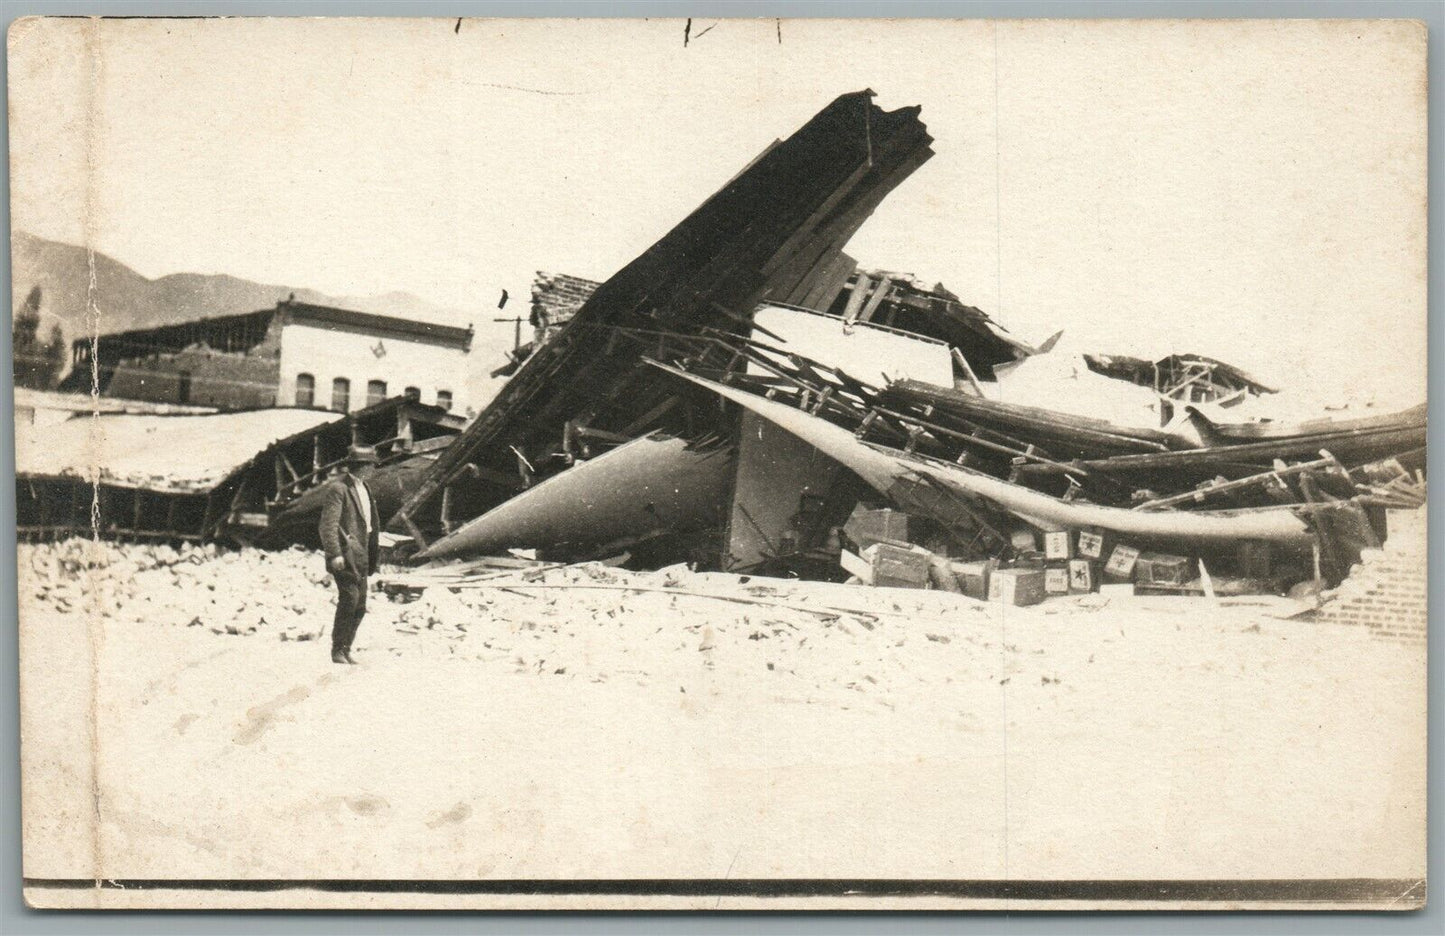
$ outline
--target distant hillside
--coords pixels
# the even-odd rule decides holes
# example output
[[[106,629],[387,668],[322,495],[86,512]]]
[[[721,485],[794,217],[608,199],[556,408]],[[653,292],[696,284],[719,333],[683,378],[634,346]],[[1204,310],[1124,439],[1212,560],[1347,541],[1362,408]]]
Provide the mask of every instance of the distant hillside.
[[[163,325],[192,319],[255,311],[273,306],[293,293],[298,301],[446,324],[468,325],[467,313],[432,305],[410,293],[396,292],[370,297],[335,297],[305,288],[257,283],[228,275],[182,273],[149,279],[106,255],[95,253],[96,295],[101,334]],[[34,285],[42,289],[42,335],[58,320],[68,341],[88,332],[85,314],[90,272],[87,252],[83,247],[48,240],[19,231],[12,238],[12,309],[19,308]]]

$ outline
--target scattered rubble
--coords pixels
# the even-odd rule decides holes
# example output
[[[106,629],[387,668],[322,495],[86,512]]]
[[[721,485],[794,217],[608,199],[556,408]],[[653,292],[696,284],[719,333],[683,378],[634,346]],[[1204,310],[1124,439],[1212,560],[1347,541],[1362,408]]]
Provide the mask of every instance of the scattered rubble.
[[[886,693],[891,684],[934,679],[934,673],[915,673],[889,649],[904,646],[922,623],[956,654],[998,649],[995,624],[982,604],[960,610],[946,595],[918,592],[905,597],[839,585],[693,572],[681,566],[639,573],[596,563],[548,568],[519,563],[478,581],[447,580],[422,588],[423,572],[395,569],[381,575],[357,643],[363,659],[369,654],[440,656],[479,661],[504,671],[575,680],[652,684],[696,679],[695,653],[708,654],[706,666],[755,671],[777,680],[774,691],[820,701],[841,695]],[[330,621],[335,598],[320,554],[298,548],[283,551],[71,541],[20,546],[21,588],[45,609],[98,617],[122,627],[194,628],[217,639],[316,641]]]
[[[757,690],[799,702],[849,706],[865,696],[883,704],[985,669],[994,680],[1024,676],[1026,682],[1067,691],[1066,673],[1087,664],[1124,624],[1154,630],[1182,607],[1176,598],[1092,593],[1053,597],[1033,608],[1020,590],[1044,588],[1039,570],[991,570],[991,602],[939,589],[896,589],[692,571],[682,566],[637,572],[598,562],[566,566],[500,558],[470,563],[434,563],[420,569],[383,568],[357,644],[361,656],[416,656],[476,662],[505,673],[602,683],[695,687],[705,673],[721,669],[768,680]],[[75,539],[19,546],[21,594],[33,597],[38,610],[105,622],[107,628],[180,630],[216,639],[308,642],[322,639],[335,599],[320,554],[307,550],[221,550],[214,546],[122,544]],[[1305,606],[1282,599],[1222,599],[1206,619],[1190,619],[1191,631],[1269,636],[1280,619],[1298,616]],[[1340,607],[1354,607],[1369,588],[1347,583],[1336,599]],[[1082,627],[1092,636],[1066,641],[1070,649],[1060,656],[1060,635]],[[1390,550],[1393,561],[1413,561],[1414,554]],[[1332,611],[1320,619],[1343,624]]]
[[[259,635],[284,640],[310,640],[318,637],[323,624],[329,621],[335,593],[319,553],[298,549],[277,552],[223,549],[214,544],[129,544],[75,538],[54,542],[22,545],[19,554],[20,588],[44,608],[165,627],[197,627],[218,635],[242,636]]]
[[[1375,637],[1421,645],[1426,642],[1428,613],[1427,550],[1428,528],[1426,508],[1422,505],[1412,510],[1393,510],[1389,513],[1391,534],[1380,549],[1364,549],[1360,560],[1340,586],[1321,595],[1322,604],[1314,619],[1324,622],[1367,627]]]
[[[1033,347],[940,285],[928,286],[905,273],[862,270],[842,249],[888,193],[933,154],[918,107],[884,113],[865,91],[838,97],[789,138],[774,144],[642,255],[603,283],[540,273],[532,295],[533,342],[522,347],[520,317],[508,383],[473,423],[401,397],[336,420],[314,411],[279,410],[191,417],[119,416],[67,423],[50,446],[32,444],[20,468],[21,535],[42,540],[82,532],[113,540],[220,541],[277,548],[315,544],[316,496],[350,443],[379,446],[383,461],[370,481],[396,557],[418,563],[534,552],[543,564],[524,574],[623,554],[632,573],[684,563],[703,570],[948,593],[961,608],[973,600],[1025,607],[1092,595],[1187,596],[1214,602],[1245,595],[1315,598],[1388,540],[1389,516],[1424,505],[1426,407],[1337,418],[1269,418],[1266,402],[1280,389],[1230,364],[1195,353],[1151,359],[1058,350],[1059,334]],[[423,566],[411,581],[446,581],[463,595],[496,564],[462,573]],[[486,589],[536,602],[544,585],[531,580]],[[198,454],[194,478],[169,467],[177,446]],[[169,432],[121,433],[122,419],[159,421]],[[257,425],[272,440],[282,424],[302,428],[256,453]],[[243,626],[277,628],[285,608]]]

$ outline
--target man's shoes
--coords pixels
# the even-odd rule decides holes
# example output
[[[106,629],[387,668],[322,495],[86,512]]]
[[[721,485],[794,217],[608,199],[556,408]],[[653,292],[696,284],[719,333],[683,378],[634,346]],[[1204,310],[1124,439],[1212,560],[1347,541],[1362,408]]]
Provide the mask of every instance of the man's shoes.
[[[353,665],[359,665],[352,657],[349,649],[342,652],[346,663]]]
[[[344,650],[337,649],[332,651],[331,659],[334,664],[351,664],[353,662]]]

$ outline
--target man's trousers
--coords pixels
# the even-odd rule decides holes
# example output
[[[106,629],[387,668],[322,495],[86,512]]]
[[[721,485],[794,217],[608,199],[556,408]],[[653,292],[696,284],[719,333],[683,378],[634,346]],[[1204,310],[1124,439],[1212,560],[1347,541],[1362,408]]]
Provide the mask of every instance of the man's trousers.
[[[339,591],[332,636],[332,651],[349,652],[362,619],[366,611],[367,578],[349,570],[332,573]]]

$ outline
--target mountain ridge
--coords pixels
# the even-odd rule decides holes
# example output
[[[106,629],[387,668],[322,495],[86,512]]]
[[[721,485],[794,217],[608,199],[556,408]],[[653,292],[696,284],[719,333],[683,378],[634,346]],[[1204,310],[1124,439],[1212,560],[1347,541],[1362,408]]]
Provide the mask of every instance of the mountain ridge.
[[[260,283],[229,274],[176,272],[151,279],[98,250],[94,254],[96,303],[100,334],[163,326],[191,320],[256,311],[271,307],[293,295],[297,301],[449,325],[469,325],[471,317],[465,312],[436,305],[407,292],[393,291],[377,296],[335,296],[308,288]],[[90,331],[86,309],[90,297],[91,255],[85,247],[46,239],[21,230],[12,235],[12,309],[19,308],[33,287],[41,287],[42,335],[48,335],[51,325],[60,324],[67,343]]]

